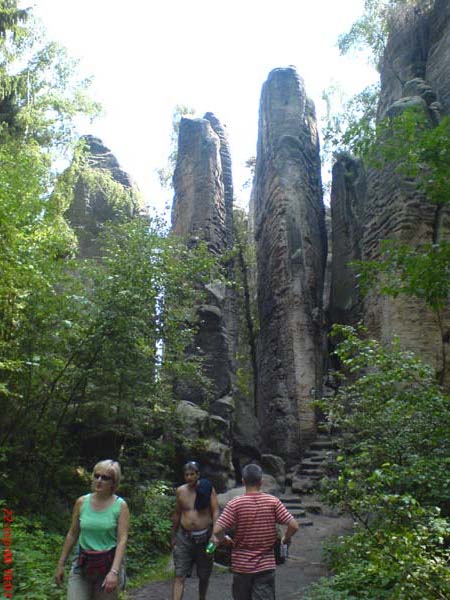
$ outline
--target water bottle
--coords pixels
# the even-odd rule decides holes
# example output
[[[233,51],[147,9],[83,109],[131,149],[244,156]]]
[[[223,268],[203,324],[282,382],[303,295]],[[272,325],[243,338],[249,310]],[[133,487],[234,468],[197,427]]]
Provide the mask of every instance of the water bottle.
[[[216,544],[212,541],[210,540],[207,545],[205,550],[207,554],[212,554],[215,552],[216,548]]]

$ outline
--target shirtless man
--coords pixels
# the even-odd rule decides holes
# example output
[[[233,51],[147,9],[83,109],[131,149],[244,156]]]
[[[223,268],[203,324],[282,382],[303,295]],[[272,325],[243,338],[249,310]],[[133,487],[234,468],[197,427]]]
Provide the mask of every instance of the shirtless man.
[[[208,480],[200,479],[199,465],[195,462],[187,462],[183,468],[185,483],[176,490],[176,506],[172,518],[173,526],[172,545],[175,570],[175,575],[172,600],[182,600],[185,583],[185,578],[191,575],[193,565],[195,562],[199,581],[199,600],[206,600],[206,595],[213,564],[213,556],[206,554],[205,550],[211,534],[212,528],[219,515],[218,496]]]

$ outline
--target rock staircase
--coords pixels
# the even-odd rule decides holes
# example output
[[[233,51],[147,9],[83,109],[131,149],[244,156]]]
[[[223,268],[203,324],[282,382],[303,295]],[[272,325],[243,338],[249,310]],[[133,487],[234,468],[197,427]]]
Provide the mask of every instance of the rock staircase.
[[[313,523],[308,517],[306,508],[303,504],[302,499],[296,495],[291,494],[288,490],[280,499],[281,501],[287,509],[298,522],[301,527],[313,526]]]
[[[293,469],[287,474],[286,480],[286,484],[290,486],[293,493],[302,494],[310,493],[316,486],[327,470],[328,465],[335,455],[337,446],[336,438],[332,436],[324,434],[319,434],[315,441],[311,443],[308,449],[303,454],[302,462]]]
[[[305,527],[313,525],[313,521],[309,519],[309,514],[320,514],[322,511],[322,504],[314,498],[306,500],[300,496],[308,494],[312,494],[320,479],[325,475],[329,463],[333,458],[336,452],[337,444],[336,438],[325,434],[319,434],[316,439],[303,454],[302,462],[286,474],[286,491],[280,499],[288,510],[298,520],[300,527]]]

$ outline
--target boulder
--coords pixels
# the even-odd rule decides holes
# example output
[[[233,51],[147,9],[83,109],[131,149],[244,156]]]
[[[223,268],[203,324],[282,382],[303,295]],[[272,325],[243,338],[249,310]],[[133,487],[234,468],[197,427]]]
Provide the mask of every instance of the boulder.
[[[201,437],[205,437],[207,434],[209,418],[209,413],[190,401],[181,401],[178,405],[176,409],[177,416],[179,417],[181,425],[181,432],[188,438],[195,439]]]
[[[217,415],[228,421],[232,419],[235,408],[234,400],[233,400],[232,396],[225,396],[214,401],[211,405],[211,412],[213,415]]]
[[[285,488],[285,480],[286,476],[285,467],[285,462],[281,457],[270,454],[262,454],[260,461],[261,466],[264,472],[274,477],[280,489],[284,492]]]

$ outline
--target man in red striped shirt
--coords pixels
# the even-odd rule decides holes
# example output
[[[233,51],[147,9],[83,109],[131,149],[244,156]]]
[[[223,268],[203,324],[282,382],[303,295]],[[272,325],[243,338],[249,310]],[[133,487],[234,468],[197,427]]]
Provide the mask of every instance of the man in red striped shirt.
[[[216,522],[213,529],[212,541],[220,544],[227,528],[234,529],[232,556],[233,586],[233,600],[275,600],[275,566],[274,547],[277,537],[276,524],[288,525],[281,542],[289,545],[292,536],[297,532],[299,527],[297,521],[286,509],[278,498],[261,492],[262,478],[262,470],[257,464],[250,464],[243,468],[243,480],[246,490],[245,494],[237,497],[228,502],[222,514]]]

